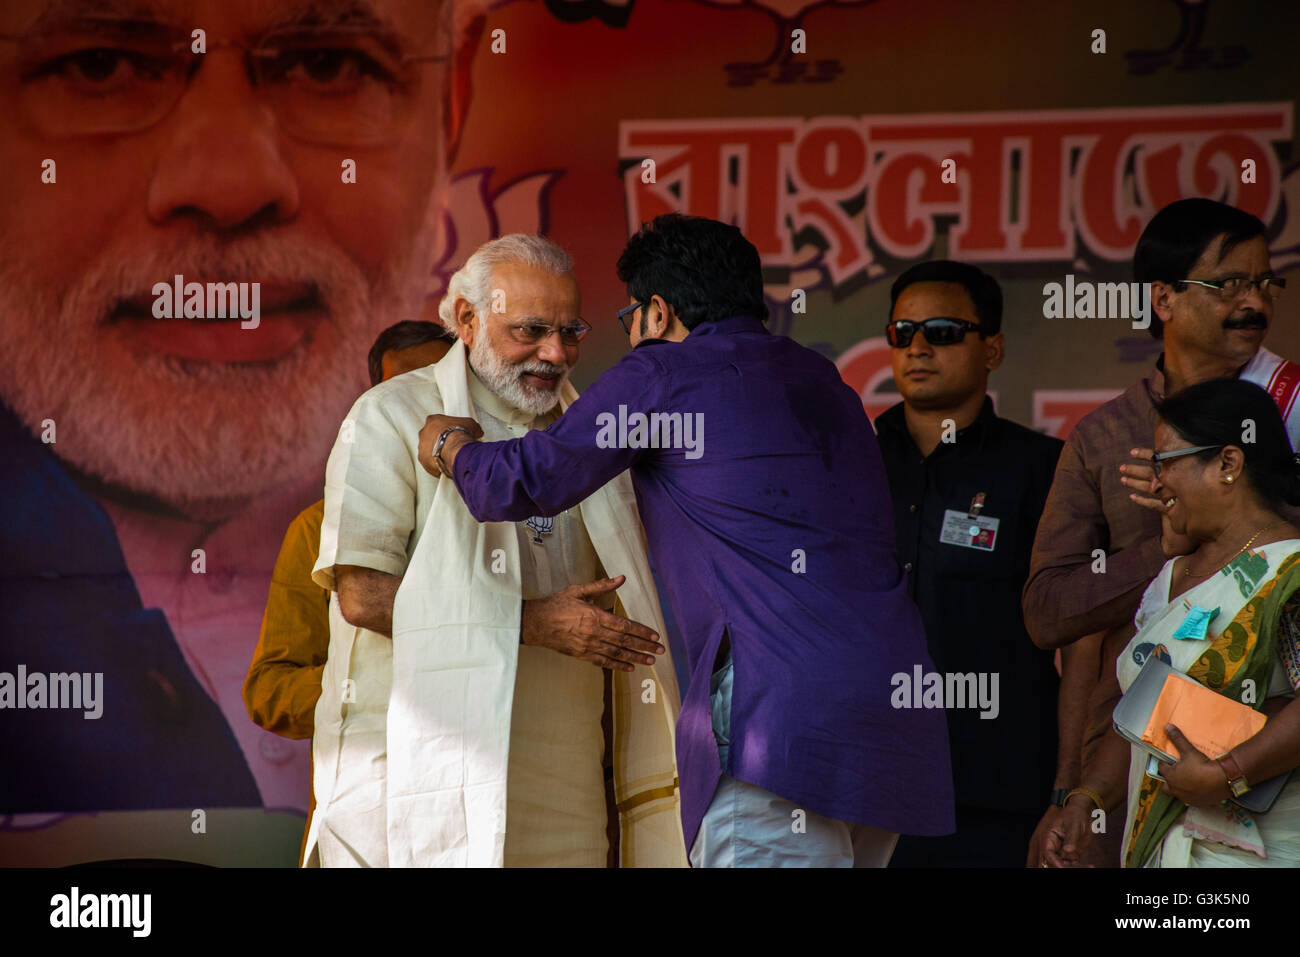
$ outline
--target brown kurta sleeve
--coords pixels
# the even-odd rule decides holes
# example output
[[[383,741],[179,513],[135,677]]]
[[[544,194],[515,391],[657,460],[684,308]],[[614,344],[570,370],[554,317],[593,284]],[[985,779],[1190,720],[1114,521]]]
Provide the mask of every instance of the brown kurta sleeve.
[[[307,738],[313,735],[315,707],[321,692],[321,678],[329,646],[328,591],[313,583],[311,575],[318,556],[324,504],[321,500],[299,514],[287,530],[274,570],[259,640],[242,693],[250,718],[262,728],[289,738]]]
[[[1128,500],[1128,490],[1119,481],[1118,464],[1127,461],[1134,430],[1126,423],[1108,421],[1104,406],[1099,417],[1087,417],[1072,433],[1064,446],[1037,530],[1023,600],[1024,619],[1029,634],[1040,647],[1057,648],[1092,634],[1129,625],[1144,588],[1158,575],[1166,560],[1161,547],[1158,517]],[[1094,571],[1095,549],[1105,552],[1104,572]],[[1117,527],[1136,542],[1113,542]],[[1145,525],[1145,535],[1131,535],[1136,522]],[[1116,523],[1116,510],[1128,510],[1125,521]],[[1115,471],[1113,476],[1102,473],[1104,469]]]

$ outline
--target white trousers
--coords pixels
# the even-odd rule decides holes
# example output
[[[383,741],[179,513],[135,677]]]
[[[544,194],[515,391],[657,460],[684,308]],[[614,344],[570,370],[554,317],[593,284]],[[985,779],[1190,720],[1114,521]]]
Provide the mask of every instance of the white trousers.
[[[723,774],[690,852],[692,867],[886,867],[900,835],[867,825],[834,819],[801,808],[774,793]],[[730,654],[722,667],[712,675],[710,688],[714,732],[722,765],[726,766],[729,747],[731,699],[734,674]]]

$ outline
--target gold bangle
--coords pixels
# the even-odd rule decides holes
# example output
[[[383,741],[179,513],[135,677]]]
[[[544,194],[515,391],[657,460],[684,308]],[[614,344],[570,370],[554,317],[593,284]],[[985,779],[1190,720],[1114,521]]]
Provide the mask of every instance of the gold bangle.
[[[1105,805],[1099,794],[1095,791],[1089,788],[1083,787],[1077,787],[1070,791],[1066,798],[1065,804],[1076,794],[1081,794],[1089,798],[1094,804],[1097,809],[1105,811]]]

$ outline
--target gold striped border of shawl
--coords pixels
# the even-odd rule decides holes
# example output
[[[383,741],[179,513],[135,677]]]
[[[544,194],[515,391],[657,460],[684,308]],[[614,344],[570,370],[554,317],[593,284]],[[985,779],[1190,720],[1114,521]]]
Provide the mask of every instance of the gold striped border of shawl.
[[[659,787],[645,790],[632,795],[616,806],[619,813],[625,813],[637,807],[665,797],[672,797],[677,793],[679,785],[679,779],[675,777],[672,785]]]

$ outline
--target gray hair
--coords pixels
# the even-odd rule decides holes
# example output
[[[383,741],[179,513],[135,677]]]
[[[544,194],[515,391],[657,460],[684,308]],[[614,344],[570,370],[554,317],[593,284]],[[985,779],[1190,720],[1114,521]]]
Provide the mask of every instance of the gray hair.
[[[465,298],[481,316],[488,312],[492,295],[491,280],[493,269],[501,264],[522,264],[535,267],[557,275],[563,275],[572,272],[573,264],[571,256],[554,242],[541,236],[519,233],[514,233],[486,242],[475,251],[449,281],[447,291],[439,305],[438,312],[443,325],[456,335],[454,304],[458,298]]]

